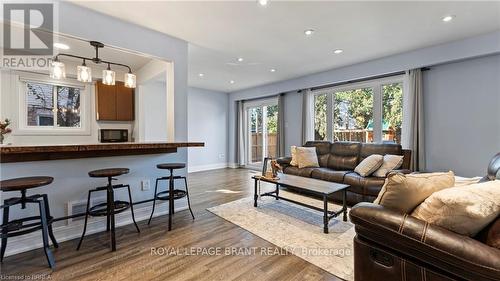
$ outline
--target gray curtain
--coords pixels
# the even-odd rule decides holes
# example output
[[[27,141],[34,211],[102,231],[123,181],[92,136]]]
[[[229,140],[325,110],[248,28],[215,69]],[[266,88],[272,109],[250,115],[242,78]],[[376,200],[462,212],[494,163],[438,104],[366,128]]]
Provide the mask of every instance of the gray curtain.
[[[284,122],[285,124],[284,115],[285,110],[284,105],[284,94],[280,94],[279,96],[278,94],[278,114],[277,135],[277,156],[280,157],[284,157],[285,155],[285,127]]]
[[[244,109],[244,101],[237,101],[236,104],[236,160],[236,166],[244,166],[246,162],[245,158],[246,152],[245,138]]]
[[[408,72],[408,94],[408,109],[406,112],[408,115],[407,138],[408,142],[407,147],[412,150],[412,162],[411,168],[415,171],[425,171],[425,158],[424,135],[424,125],[423,96],[423,90],[422,73],[421,69],[413,69]]]

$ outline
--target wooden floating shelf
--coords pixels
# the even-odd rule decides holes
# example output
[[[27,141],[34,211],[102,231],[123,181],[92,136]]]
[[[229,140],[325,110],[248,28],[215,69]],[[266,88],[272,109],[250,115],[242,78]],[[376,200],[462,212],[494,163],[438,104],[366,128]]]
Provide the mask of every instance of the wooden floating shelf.
[[[25,145],[21,146],[13,145],[4,145],[0,146],[0,163],[5,163],[54,160],[102,157],[137,155],[171,153],[176,153],[178,148],[191,147],[204,147],[204,142],[146,142],[132,143],[128,142],[126,143],[113,143],[91,144],[61,145]]]

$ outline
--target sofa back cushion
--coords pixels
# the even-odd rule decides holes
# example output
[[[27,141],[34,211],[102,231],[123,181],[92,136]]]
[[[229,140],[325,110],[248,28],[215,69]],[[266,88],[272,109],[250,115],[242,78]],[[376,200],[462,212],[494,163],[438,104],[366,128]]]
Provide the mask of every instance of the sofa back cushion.
[[[360,142],[335,142],[331,144],[330,155],[327,167],[331,169],[338,170],[354,170],[359,163],[359,154],[361,146]]]
[[[360,153],[360,157],[359,161],[362,161],[367,157],[374,154],[387,155],[385,154],[398,155],[403,155],[402,149],[401,145],[397,144],[393,144],[367,143],[361,143]]]
[[[316,151],[318,158],[318,162],[321,168],[322,167],[327,167],[328,160],[330,156],[330,153],[331,143],[327,141],[309,141],[303,146],[306,147],[316,147]]]

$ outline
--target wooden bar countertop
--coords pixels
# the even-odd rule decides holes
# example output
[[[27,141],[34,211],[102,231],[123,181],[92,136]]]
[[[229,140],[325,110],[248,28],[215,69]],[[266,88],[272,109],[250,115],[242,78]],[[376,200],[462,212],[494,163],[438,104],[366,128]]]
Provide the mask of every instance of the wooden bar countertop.
[[[177,152],[177,148],[192,147],[204,147],[204,142],[126,142],[124,143],[110,143],[88,144],[68,144],[46,145],[0,145],[0,163],[53,160],[101,157],[136,155],[150,154],[173,153]]]

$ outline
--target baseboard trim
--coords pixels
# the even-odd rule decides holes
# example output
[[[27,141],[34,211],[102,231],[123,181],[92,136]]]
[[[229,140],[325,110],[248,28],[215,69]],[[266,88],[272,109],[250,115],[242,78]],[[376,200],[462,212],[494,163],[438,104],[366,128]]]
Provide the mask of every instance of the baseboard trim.
[[[43,247],[41,231],[37,231],[25,235],[9,238],[8,241],[5,256],[9,256]],[[53,229],[54,235],[59,243],[77,238],[80,238],[83,230],[83,220],[81,221],[75,222],[62,226],[56,227]],[[87,226],[86,236],[96,233],[105,231],[106,227],[106,217],[90,217]],[[149,219],[152,207],[150,203],[148,206],[134,208],[135,218],[137,222]],[[127,225],[133,223],[130,210],[129,210],[116,215],[116,227]],[[168,214],[168,202],[160,202],[156,204],[154,216],[155,217]],[[177,202],[177,205],[174,212],[182,211],[188,209],[187,202],[188,201],[182,200]]]
[[[188,165],[188,173],[190,173],[204,171],[219,169],[227,168],[228,166],[228,164],[224,162],[225,163],[219,163],[204,165],[192,166]]]

